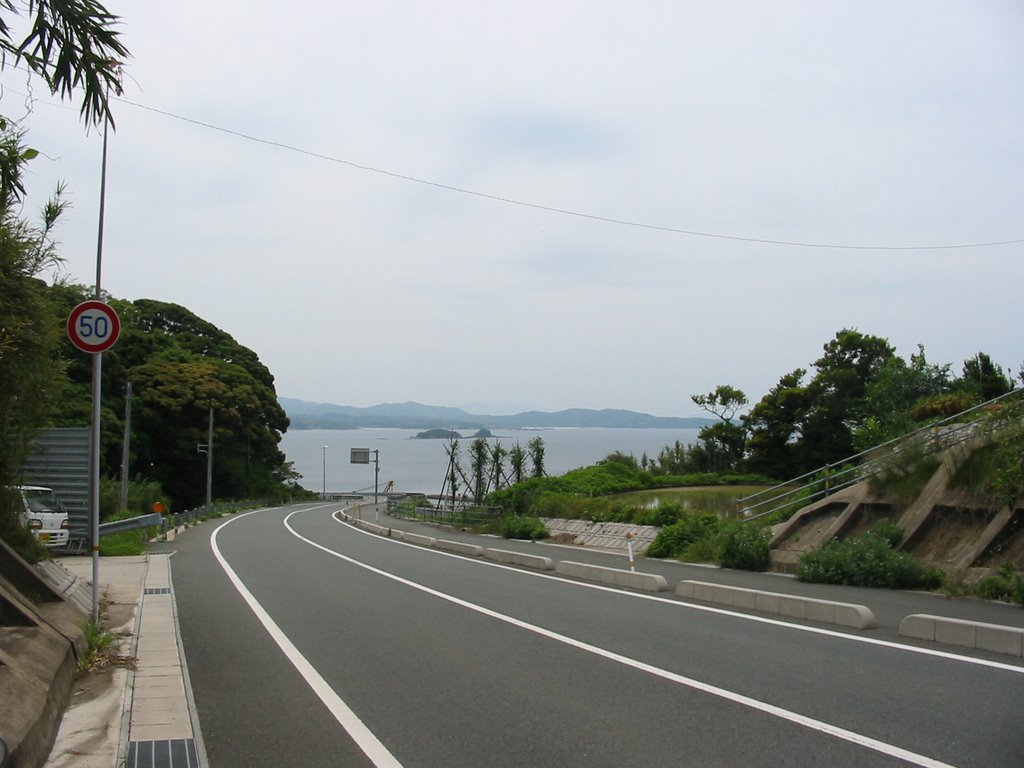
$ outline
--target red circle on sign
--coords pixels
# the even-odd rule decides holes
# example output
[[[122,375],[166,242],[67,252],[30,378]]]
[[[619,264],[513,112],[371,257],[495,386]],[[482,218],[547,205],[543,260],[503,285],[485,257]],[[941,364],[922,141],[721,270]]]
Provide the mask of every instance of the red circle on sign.
[[[80,304],[73,309],[67,321],[67,333],[73,345],[86,353],[99,353],[107,350],[117,341],[120,331],[120,321],[114,309],[108,305],[98,300],[90,300]]]

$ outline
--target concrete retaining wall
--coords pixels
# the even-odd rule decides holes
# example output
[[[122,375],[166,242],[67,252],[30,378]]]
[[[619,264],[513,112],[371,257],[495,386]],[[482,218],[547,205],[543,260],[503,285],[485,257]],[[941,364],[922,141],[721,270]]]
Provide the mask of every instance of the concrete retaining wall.
[[[692,580],[679,582],[675,593],[681,597],[736,608],[762,611],[787,617],[862,629],[876,627],[877,623],[873,614],[867,606],[748,589]]]
[[[35,570],[10,549],[5,542],[0,541],[0,730],[11,752],[5,765],[32,767],[44,764],[53,744],[61,718],[70,698],[77,659],[86,646],[83,628],[88,616],[60,597],[54,587],[45,580],[46,574]]]

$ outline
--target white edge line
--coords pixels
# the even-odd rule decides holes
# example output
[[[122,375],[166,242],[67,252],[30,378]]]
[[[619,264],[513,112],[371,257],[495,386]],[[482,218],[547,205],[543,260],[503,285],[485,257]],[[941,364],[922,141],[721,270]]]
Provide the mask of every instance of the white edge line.
[[[255,510],[234,517],[217,527],[212,534],[210,542],[214,555],[236,589],[274,641],[313,691],[321,700],[336,720],[377,768],[402,768],[401,764],[347,705],[305,657],[299,651],[242,582],[223,556],[217,544],[217,536],[222,529],[236,520],[266,510]]]
[[[792,723],[924,768],[954,768],[952,765],[852,731],[812,718],[721,688],[653,666],[515,618],[419,584],[344,555],[301,535],[290,526],[290,517],[310,509],[302,509],[287,514],[283,520],[284,526],[293,536],[307,544],[346,562],[416,590],[488,617],[597,656],[678,684],[749,708]]]

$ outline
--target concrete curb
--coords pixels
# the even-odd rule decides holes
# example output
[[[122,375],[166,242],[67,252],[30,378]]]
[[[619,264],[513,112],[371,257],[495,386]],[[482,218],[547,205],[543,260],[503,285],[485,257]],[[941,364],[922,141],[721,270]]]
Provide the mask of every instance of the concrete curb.
[[[1024,656],[1024,629],[1015,627],[991,624],[925,614],[912,614],[904,618],[900,623],[899,632],[901,636],[1010,655],[1020,657]]]
[[[876,628],[877,622],[871,610],[866,606],[749,589],[691,580],[684,580],[677,585],[676,594],[680,597],[736,608],[762,611],[788,617],[861,629]]]
[[[617,586],[633,588],[653,592],[667,591],[668,587],[665,578],[660,575],[635,572],[569,561],[560,561],[555,567],[556,573],[576,578]]]

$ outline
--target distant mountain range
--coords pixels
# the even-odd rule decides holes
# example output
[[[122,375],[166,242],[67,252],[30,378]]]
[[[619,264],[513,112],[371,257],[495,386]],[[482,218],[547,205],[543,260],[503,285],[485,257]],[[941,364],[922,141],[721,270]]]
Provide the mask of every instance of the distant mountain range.
[[[485,428],[500,428],[511,429],[585,427],[620,428],[656,428],[697,429],[713,423],[712,419],[697,417],[660,417],[634,411],[617,409],[570,409],[554,412],[529,411],[511,415],[488,415],[472,414],[458,408],[426,405],[414,402],[358,407],[312,402],[282,397],[278,400],[290,419],[292,429],[334,429],[381,428],[478,430]]]

